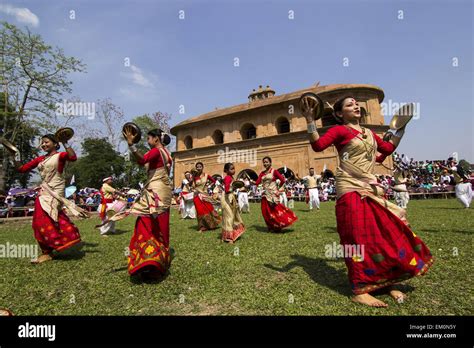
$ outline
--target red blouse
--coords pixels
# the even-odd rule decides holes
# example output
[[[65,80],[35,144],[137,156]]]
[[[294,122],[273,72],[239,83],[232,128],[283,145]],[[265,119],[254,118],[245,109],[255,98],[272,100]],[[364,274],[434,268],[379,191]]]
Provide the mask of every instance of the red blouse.
[[[37,157],[36,158],[18,168],[17,171],[21,173],[25,173],[30,171],[37,167],[46,157],[45,155]],[[76,155],[72,156],[67,152],[59,152],[59,158],[58,171],[59,173],[63,173],[64,168],[67,160],[72,162],[77,160],[77,156]]]
[[[143,159],[136,160],[138,164],[144,166],[147,162],[149,165],[149,170],[160,168],[165,166],[160,150],[158,148],[154,148],[144,154]],[[166,153],[167,158],[167,162],[171,164],[172,160],[167,151],[163,151]]]
[[[339,153],[343,147],[349,143],[353,138],[362,133],[355,129],[347,127],[343,125],[339,125],[330,128],[329,130],[316,141],[311,143],[313,150],[317,152],[325,150],[329,146],[334,144]],[[376,157],[376,162],[382,163],[387,156],[391,154],[395,151],[395,147],[392,143],[384,141],[376,134],[371,130],[373,136],[377,144],[377,151],[382,154]]]
[[[273,176],[272,181],[276,181],[278,179],[280,180],[280,184],[281,184],[285,183],[286,179],[280,174],[278,170],[274,170],[273,172]],[[259,175],[259,176],[255,184],[258,185],[260,184],[263,177],[264,176],[266,175],[265,171],[262,171]]]
[[[216,181],[212,176],[208,175],[207,174],[207,179],[206,177],[202,178],[200,176],[196,176],[193,178],[195,183],[198,179],[205,180],[205,182],[206,184],[208,180],[212,182],[213,184],[217,182]]]
[[[234,179],[233,178],[231,175],[226,175],[223,180],[224,185],[225,193],[230,193],[231,191],[231,185]]]

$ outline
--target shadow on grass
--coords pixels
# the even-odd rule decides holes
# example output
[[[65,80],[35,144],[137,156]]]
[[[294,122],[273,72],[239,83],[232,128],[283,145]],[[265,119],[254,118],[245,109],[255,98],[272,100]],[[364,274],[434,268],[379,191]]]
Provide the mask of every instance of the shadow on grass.
[[[287,272],[296,267],[301,267],[310,277],[313,281],[338,293],[345,296],[351,296],[352,294],[347,278],[347,275],[345,270],[336,269],[329,264],[329,260],[318,258],[318,259],[307,257],[303,255],[291,255],[292,261],[283,267],[276,267],[265,263],[264,266],[273,270],[280,272]]]
[[[132,232],[134,231],[125,230],[117,229],[119,230],[115,230],[115,232],[110,234],[111,236],[115,235],[119,235],[131,232]]]
[[[130,280],[132,283],[137,285],[142,284],[158,284],[164,281],[170,274],[169,270],[168,269],[164,275],[163,275],[156,272],[146,271],[146,270],[134,275],[130,276]]]
[[[75,260],[79,260],[85,257],[86,252],[80,249],[76,248],[75,249],[71,249],[57,253],[54,256],[54,260],[62,261]],[[98,251],[88,251],[88,253],[93,253]]]
[[[324,230],[331,233],[337,233],[337,227],[333,226],[327,226],[323,228],[325,229]]]
[[[254,229],[258,232],[268,233],[275,234],[282,234],[294,232],[294,229],[284,229],[279,232],[271,231],[265,226],[259,225],[255,225],[249,226]]]

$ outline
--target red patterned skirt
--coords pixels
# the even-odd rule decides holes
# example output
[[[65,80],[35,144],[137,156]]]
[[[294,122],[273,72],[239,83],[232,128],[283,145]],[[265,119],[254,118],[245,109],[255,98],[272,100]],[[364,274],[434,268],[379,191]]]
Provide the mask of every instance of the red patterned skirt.
[[[232,231],[225,231],[223,230],[221,235],[221,239],[226,242],[235,242],[245,231],[245,226],[242,224],[241,224],[234,226],[234,227]]]
[[[291,210],[280,203],[277,204],[268,202],[267,197],[262,197],[261,204],[261,208],[263,217],[267,226],[270,231],[279,232],[284,228],[289,226],[299,219],[297,217]]]
[[[433,262],[433,258],[429,250],[422,240],[416,236],[404,222],[387,209],[368,197],[362,198],[358,192],[348,192],[337,200],[336,208],[337,228],[342,246],[359,246],[359,250],[364,250],[359,255],[345,256],[345,262],[348,269],[348,277],[354,294],[364,294],[394,284],[412,277],[426,273]]]
[[[216,212],[212,203],[202,200],[199,196],[195,196],[193,200],[195,206],[198,223],[198,230],[202,231],[209,230],[217,229],[221,220],[220,215]]]
[[[156,217],[150,216],[139,216],[136,221],[133,235],[131,239],[129,247],[130,253],[128,261],[128,271],[131,276],[140,271],[148,270],[165,274],[170,266],[171,261],[169,247],[169,211],[160,214]]]
[[[52,218],[44,211],[40,203],[38,196],[35,201],[35,207],[33,216],[32,225],[34,232],[34,236],[42,250],[43,254],[50,254],[53,250],[60,251],[64,250],[80,242],[81,240],[80,234],[78,228],[72,223],[67,215],[61,210],[58,213],[58,223],[54,222]]]

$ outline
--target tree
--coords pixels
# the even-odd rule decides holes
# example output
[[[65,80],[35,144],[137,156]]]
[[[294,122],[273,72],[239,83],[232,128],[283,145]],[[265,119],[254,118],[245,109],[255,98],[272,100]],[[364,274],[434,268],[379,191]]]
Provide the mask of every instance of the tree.
[[[22,123],[18,125],[11,124],[18,121],[15,116],[16,110],[9,104],[5,105],[4,93],[0,92],[0,124],[2,128],[0,128],[0,135],[6,139],[11,138],[13,129],[19,129],[17,136],[16,145],[20,152],[21,158],[25,161],[31,160],[39,151],[31,145],[34,140],[39,134],[38,129],[35,128],[26,123]],[[26,187],[31,174],[29,173],[21,174],[17,172],[12,164],[9,160],[11,156],[5,148],[1,145],[0,150],[0,165],[6,176],[0,176],[0,190],[4,191],[8,187],[12,187],[17,181],[22,187]]]
[[[24,31],[9,23],[3,21],[0,31],[0,80],[3,90],[3,110],[4,114],[2,128],[7,140],[13,143],[22,137],[21,133],[25,131],[25,124],[41,133],[52,132],[59,123],[59,117],[63,116],[55,112],[64,94],[70,93],[72,82],[67,78],[68,74],[75,72],[85,72],[85,66],[80,60],[65,55],[62,49],[48,45],[43,40],[40,35],[32,34],[28,29]],[[1,184],[5,185],[6,170],[8,166],[6,158],[4,155],[3,165],[0,169]],[[15,111],[9,113],[9,107]]]
[[[74,173],[77,186],[82,187],[90,187],[101,188],[103,178],[110,176],[115,176],[120,181],[124,181],[125,162],[124,158],[115,150],[106,138],[86,138],[82,143],[82,147],[83,155],[67,169],[66,176],[69,179]]]

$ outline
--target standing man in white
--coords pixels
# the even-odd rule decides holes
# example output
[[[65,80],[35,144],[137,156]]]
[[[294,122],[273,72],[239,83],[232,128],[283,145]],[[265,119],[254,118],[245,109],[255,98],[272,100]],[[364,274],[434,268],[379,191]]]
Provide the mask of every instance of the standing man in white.
[[[310,168],[309,171],[309,175],[303,177],[304,182],[309,196],[309,208],[311,212],[315,206],[318,211],[320,208],[319,192],[317,187],[318,183],[319,176],[314,174],[314,168]]]

